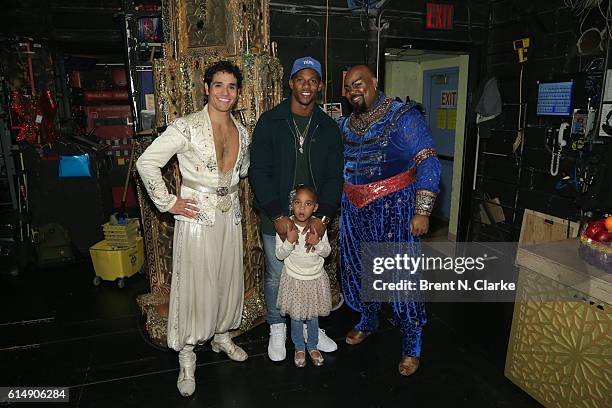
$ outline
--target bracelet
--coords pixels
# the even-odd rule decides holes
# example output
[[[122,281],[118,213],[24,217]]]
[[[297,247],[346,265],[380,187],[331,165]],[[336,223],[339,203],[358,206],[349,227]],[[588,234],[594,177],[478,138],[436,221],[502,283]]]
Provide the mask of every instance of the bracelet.
[[[438,194],[425,190],[417,190],[415,198],[415,214],[419,215],[430,216],[433,210],[434,205],[437,195]]]
[[[321,219],[321,220],[324,225],[328,225],[331,220],[330,217],[326,216],[323,216]]]

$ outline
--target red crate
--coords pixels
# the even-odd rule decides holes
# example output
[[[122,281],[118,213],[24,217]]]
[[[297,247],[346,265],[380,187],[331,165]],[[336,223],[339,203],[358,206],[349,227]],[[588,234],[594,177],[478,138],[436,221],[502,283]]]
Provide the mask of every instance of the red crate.
[[[115,139],[127,137],[132,137],[134,133],[132,125],[113,125],[109,126],[99,126],[95,128],[94,134],[100,139]]]
[[[92,90],[103,90],[108,88],[111,84],[110,77],[109,79],[107,74],[105,79],[104,73],[99,73],[101,72],[97,71],[72,71],[70,74],[70,78],[69,83],[72,88],[78,88]]]
[[[86,106],[85,110],[88,116],[97,117],[131,117],[131,109],[129,105],[103,105],[99,106]]]
[[[129,105],[106,105],[104,106],[86,106],[85,111],[87,118],[87,131],[89,132],[95,128],[95,133],[98,138],[105,139],[118,139],[126,137],[131,137],[133,134],[133,128],[131,124],[132,120],[131,110]]]
[[[128,90],[107,90],[105,91],[86,91],[83,93],[84,99],[87,102],[110,101],[122,101],[124,102],[128,100]]]
[[[112,71],[111,75],[114,86],[119,87],[123,87],[127,86],[127,79],[126,72],[125,68],[121,67],[123,68],[114,68]]]

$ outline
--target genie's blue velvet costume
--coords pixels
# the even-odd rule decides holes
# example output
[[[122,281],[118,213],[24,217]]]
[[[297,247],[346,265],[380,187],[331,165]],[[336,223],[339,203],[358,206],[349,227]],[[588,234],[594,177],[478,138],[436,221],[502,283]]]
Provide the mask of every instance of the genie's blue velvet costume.
[[[440,165],[433,149],[431,134],[421,113],[413,104],[404,104],[391,100],[380,94],[376,102],[370,110],[358,116],[352,115],[340,124],[344,137],[344,154],[345,158],[344,181],[355,185],[361,185],[387,179],[416,166],[416,180],[409,185],[359,208],[349,201],[347,194],[343,194],[341,206],[341,228],[340,239],[342,288],[345,300],[350,307],[361,314],[361,320],[355,327],[359,331],[371,332],[377,330],[381,303],[362,302],[360,297],[362,268],[361,243],[372,242],[399,243],[418,243],[418,239],[411,234],[410,223],[414,214],[430,215],[436,195],[439,191]],[[404,301],[397,299],[391,302],[394,318],[402,333],[402,356],[420,357],[422,327],[426,321],[424,304],[419,301]]]

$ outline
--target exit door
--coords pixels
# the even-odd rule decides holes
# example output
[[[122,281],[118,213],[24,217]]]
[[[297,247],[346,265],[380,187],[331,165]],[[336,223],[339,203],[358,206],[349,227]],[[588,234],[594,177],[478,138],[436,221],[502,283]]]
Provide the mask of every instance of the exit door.
[[[440,191],[434,208],[433,215],[445,220],[450,220],[451,197],[453,174],[453,165],[455,145],[455,132],[457,117],[458,83],[459,68],[446,68],[445,69],[427,70],[423,72],[423,99],[426,117],[438,155],[441,165]]]

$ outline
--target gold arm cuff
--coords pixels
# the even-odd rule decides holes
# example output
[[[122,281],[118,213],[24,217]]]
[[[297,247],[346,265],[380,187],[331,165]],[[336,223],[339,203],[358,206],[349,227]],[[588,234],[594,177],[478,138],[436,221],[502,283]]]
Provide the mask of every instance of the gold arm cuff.
[[[430,216],[433,210],[434,205],[437,195],[437,194],[430,191],[424,190],[416,190],[416,200],[415,214],[419,215]]]

